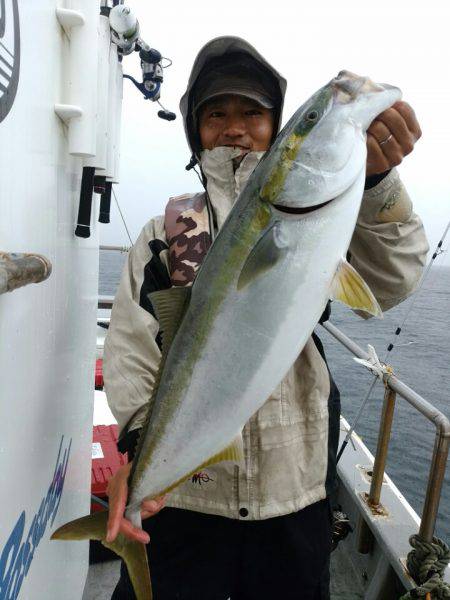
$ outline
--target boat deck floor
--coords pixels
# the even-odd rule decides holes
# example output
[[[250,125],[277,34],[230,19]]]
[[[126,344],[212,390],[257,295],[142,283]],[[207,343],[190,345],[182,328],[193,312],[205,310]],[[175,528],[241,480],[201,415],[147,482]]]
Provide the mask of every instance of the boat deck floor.
[[[364,598],[363,588],[359,581],[359,575],[355,570],[347,552],[340,551],[339,547],[332,555],[331,566],[331,600],[360,600]],[[120,565],[120,560],[114,560],[90,565],[88,575],[82,600],[110,600],[113,591],[119,577]]]
[[[113,560],[111,561],[101,562],[90,565],[83,595],[82,600],[110,600],[113,591],[119,578],[121,560]]]
[[[361,575],[357,572],[346,548],[341,543],[331,555],[331,564],[330,568],[331,582],[331,600],[357,600],[364,599],[364,589],[361,580]]]

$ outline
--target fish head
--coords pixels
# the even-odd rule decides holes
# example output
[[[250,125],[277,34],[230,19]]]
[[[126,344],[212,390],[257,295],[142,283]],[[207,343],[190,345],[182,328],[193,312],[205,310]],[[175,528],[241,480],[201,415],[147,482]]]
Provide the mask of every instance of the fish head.
[[[366,77],[361,77],[347,71],[341,71],[338,75],[311,97],[294,115],[282,131],[266,157],[267,161],[266,177],[261,183],[261,198],[275,205],[292,210],[303,210],[326,203],[343,194],[355,181],[365,167],[367,153],[365,131],[376,116],[394,104],[402,96],[399,89],[389,85],[375,83]]]
[[[327,85],[332,86],[335,105],[339,112],[339,107],[348,106],[349,110],[340,112],[347,112],[347,117],[353,121],[355,125],[365,132],[373,120],[382,112],[391,106],[401,98],[401,92],[399,88],[388,84],[381,84],[373,82],[370,78],[363,76],[359,76],[349,71],[343,70]]]

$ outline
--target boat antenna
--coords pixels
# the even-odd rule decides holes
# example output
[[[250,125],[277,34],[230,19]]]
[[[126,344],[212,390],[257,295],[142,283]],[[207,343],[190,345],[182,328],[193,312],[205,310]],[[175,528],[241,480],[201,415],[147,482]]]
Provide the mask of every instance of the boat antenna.
[[[405,315],[400,325],[396,328],[392,341],[388,344],[383,362],[385,365],[389,355],[395,347],[394,340],[400,335],[405,324],[414,306],[420,291],[427,277],[436,258],[443,253],[442,246],[447,235],[450,229],[450,221],[449,221],[437,245],[429,263],[424,272],[419,285],[416,291]],[[337,455],[336,463],[339,461],[358,423],[364,409],[371,395],[379,376],[380,375],[376,374],[361,405],[356,415],[353,423],[349,429]]]

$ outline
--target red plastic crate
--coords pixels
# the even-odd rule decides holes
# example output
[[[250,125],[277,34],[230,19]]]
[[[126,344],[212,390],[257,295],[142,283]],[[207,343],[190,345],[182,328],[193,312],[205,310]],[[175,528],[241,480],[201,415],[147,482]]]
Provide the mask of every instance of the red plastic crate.
[[[102,390],[104,385],[103,380],[103,370],[102,372],[103,360],[101,359],[96,359],[95,370],[95,389],[100,390]]]
[[[128,463],[127,456],[120,453],[117,448],[118,429],[118,425],[97,425],[93,429],[92,466],[91,489],[92,494],[102,499],[107,499],[106,490],[109,479],[116,473],[119,468]],[[92,513],[99,510],[104,510],[104,507],[92,501],[91,508]]]

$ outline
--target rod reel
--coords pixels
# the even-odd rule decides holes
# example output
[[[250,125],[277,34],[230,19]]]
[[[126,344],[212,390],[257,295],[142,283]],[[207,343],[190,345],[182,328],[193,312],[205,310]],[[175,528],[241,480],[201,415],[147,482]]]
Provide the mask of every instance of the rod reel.
[[[135,45],[140,33],[140,28],[138,20],[130,8],[121,4],[122,5],[117,5],[110,9],[109,14],[109,18],[111,33],[111,41],[119,47],[123,55],[131,54],[135,49]]]
[[[173,62],[169,59],[165,59],[158,50],[150,47],[140,36],[139,22],[129,7],[119,4],[110,9],[109,16],[112,42],[118,46],[122,55],[128,55],[135,51],[139,53],[142,75],[142,82],[138,82],[135,78],[124,73],[123,77],[130,80],[143,95],[145,99],[159,104],[162,110],[158,111],[158,116],[163,119],[169,121],[176,119],[176,114],[164,108],[160,102],[161,86],[163,82],[163,69],[169,67]],[[165,65],[162,61],[168,61]]]

